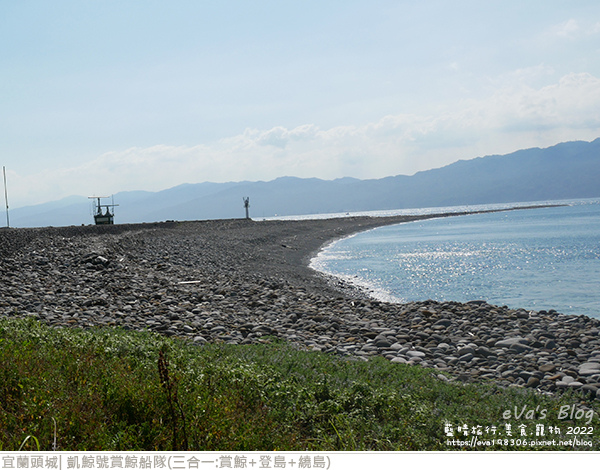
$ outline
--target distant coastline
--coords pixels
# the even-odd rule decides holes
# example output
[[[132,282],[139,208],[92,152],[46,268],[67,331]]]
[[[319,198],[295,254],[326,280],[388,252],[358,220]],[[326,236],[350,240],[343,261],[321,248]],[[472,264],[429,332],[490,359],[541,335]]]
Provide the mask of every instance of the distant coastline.
[[[119,205],[115,215],[115,223],[140,223],[164,220],[193,220],[241,218],[245,216],[244,201],[249,201],[249,215],[257,220],[272,217],[304,214],[359,213],[367,211],[412,210],[419,208],[441,208],[487,204],[517,205],[527,200],[530,204],[545,201],[600,197],[597,176],[600,170],[600,138],[590,142],[567,142],[543,149],[535,148],[522,150],[506,155],[494,155],[456,162],[444,167],[420,172],[410,176],[400,175],[368,180],[341,178],[330,180],[285,176],[269,181],[184,184],[157,192],[143,191],[126,191],[114,194],[114,202]],[[85,225],[93,221],[88,195],[68,197],[57,201],[11,210],[11,223],[16,227]]]

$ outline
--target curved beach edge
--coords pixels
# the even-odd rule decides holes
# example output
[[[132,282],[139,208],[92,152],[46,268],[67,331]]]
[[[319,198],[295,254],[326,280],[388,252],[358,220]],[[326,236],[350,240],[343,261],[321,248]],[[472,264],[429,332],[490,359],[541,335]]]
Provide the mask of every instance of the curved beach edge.
[[[600,397],[600,320],[583,316],[565,315],[553,310],[529,311],[492,305],[478,299],[467,303],[426,301],[403,303],[382,302],[369,297],[367,292],[309,268],[310,261],[323,246],[339,238],[376,227],[438,217],[473,214],[477,212],[372,218],[362,217],[293,221],[222,220],[153,224],[0,230],[0,276],[0,317],[31,317],[55,327],[118,327],[135,330],[150,330],[162,335],[180,337],[200,345],[207,343],[248,344],[266,342],[277,338],[303,349],[319,351],[361,361],[380,356],[394,363],[427,366],[443,380],[470,382],[493,380],[502,386],[534,388],[545,394],[574,389],[594,398]]]

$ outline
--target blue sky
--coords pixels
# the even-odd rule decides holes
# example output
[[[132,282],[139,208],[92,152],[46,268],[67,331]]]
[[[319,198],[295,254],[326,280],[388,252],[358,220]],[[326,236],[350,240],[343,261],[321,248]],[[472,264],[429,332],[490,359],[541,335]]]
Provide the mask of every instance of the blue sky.
[[[522,148],[550,146],[562,141],[600,138],[600,2],[590,1],[517,0],[329,1],[213,1],[7,0],[0,3],[0,164],[7,167],[11,208],[75,195],[103,195],[125,190],[160,190],[183,183],[269,180],[280,176],[377,178],[420,171],[484,155],[508,153]]]

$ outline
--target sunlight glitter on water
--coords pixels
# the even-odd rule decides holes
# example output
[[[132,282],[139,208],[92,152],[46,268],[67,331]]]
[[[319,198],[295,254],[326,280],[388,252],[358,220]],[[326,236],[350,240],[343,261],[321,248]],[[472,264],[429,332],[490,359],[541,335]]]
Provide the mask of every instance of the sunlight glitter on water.
[[[335,242],[324,249],[311,264],[315,269],[352,280],[354,284],[369,288],[382,300],[382,296],[403,301],[432,299],[463,301],[484,299],[491,303],[535,310],[555,309],[561,312],[600,317],[600,200],[581,200],[572,202],[571,206],[473,215],[421,221],[378,228]]]

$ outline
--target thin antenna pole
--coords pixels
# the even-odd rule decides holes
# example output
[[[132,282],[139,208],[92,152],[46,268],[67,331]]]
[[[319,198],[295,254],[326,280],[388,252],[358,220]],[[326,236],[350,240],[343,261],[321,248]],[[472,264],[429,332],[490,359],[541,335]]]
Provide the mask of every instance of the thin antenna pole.
[[[10,228],[9,217],[9,207],[7,193],[6,173],[6,170],[4,165],[3,167],[4,189],[5,195],[6,210],[7,228]]]

